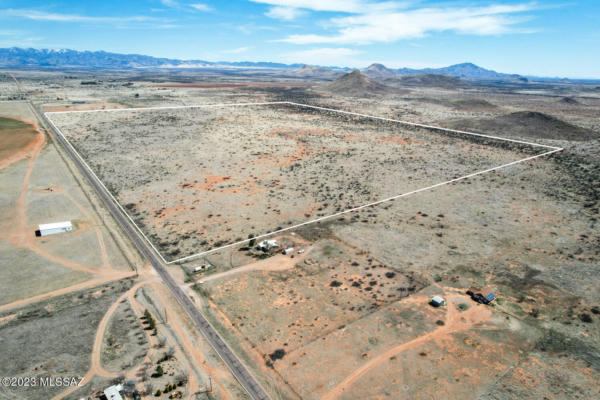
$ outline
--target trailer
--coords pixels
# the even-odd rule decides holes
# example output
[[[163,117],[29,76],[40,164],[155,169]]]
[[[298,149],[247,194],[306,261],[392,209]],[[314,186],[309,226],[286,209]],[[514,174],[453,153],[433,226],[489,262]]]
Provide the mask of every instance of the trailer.
[[[53,234],[65,232],[72,231],[73,227],[71,221],[64,221],[66,222],[61,222],[45,224],[40,224],[38,232],[39,232],[39,236],[45,236]]]

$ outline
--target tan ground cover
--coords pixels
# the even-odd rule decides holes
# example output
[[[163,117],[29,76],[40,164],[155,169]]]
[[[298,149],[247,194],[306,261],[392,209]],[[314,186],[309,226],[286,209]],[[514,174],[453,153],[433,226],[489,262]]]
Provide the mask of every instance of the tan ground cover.
[[[244,239],[250,235],[265,233],[437,183],[473,172],[524,158],[523,153],[516,149],[499,149],[495,146],[367,118],[353,117],[287,105],[258,105],[158,110],[51,114],[52,118],[117,198],[129,211],[166,258],[170,260]]]

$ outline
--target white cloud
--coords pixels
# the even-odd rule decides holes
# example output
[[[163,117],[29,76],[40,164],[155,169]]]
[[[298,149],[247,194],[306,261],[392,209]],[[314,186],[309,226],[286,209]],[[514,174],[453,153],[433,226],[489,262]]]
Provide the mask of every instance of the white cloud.
[[[360,0],[249,0],[253,2],[289,8],[306,9],[316,11],[344,12],[351,13],[361,13],[370,10],[377,10],[381,11],[385,9],[399,8],[404,3],[394,2],[392,1],[380,2]]]
[[[193,3],[195,4],[190,4],[190,8],[191,7],[199,11],[204,11],[209,12],[207,11],[212,11],[212,8],[209,6],[205,4],[199,3]]]
[[[314,48],[310,49],[291,53],[295,55],[311,57],[318,56],[332,56],[336,57],[343,56],[348,56],[360,54],[363,52],[354,49],[346,48]]]
[[[265,15],[272,18],[276,19],[287,20],[292,20],[306,13],[302,10],[297,8],[291,7],[280,6],[276,6],[271,8]]]
[[[16,36],[21,35],[25,32],[24,31],[18,30],[12,30],[0,29],[0,36]]]
[[[251,47],[241,47],[237,48],[228,50],[222,50],[221,53],[231,54],[235,54],[247,52],[249,50],[253,48]]]
[[[338,33],[331,35],[299,34],[290,36],[279,41],[297,44],[321,44],[325,43],[338,44],[367,44],[377,42],[391,42],[403,39],[423,37],[431,32],[442,31],[453,31],[464,34],[485,35],[492,35],[510,32],[514,30],[514,25],[526,19],[513,15],[534,9],[532,4],[519,4],[517,5],[499,5],[484,7],[458,8],[425,8],[406,11],[390,12],[370,12],[338,18],[331,19],[330,24]]]
[[[169,7],[179,7],[179,3],[177,1],[173,0],[161,0],[161,3],[166,6]]]
[[[114,17],[93,17],[74,14],[68,14],[50,13],[33,10],[21,9],[7,9],[5,10],[0,10],[0,15],[12,16],[25,18],[33,20],[63,22],[87,22],[108,23],[131,22],[146,22],[155,20],[155,18],[144,16]]]

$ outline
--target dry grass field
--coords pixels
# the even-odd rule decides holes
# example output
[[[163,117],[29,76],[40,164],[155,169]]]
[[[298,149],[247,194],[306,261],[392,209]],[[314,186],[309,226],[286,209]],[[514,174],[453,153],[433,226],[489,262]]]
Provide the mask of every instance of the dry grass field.
[[[335,86],[286,78],[173,72],[165,74],[22,72],[16,73],[29,97],[48,111],[57,111],[287,100],[414,122],[467,129],[564,148],[561,152],[272,236],[284,245],[294,247],[293,254],[263,254],[241,244],[168,268],[189,295],[274,399],[580,399],[597,398],[600,375],[600,303],[598,294],[600,179],[600,95],[597,89],[571,84],[462,84],[458,87],[422,86],[428,82],[383,80],[371,93],[330,89]],[[542,148],[451,135],[363,118],[283,105],[55,114],[51,117],[169,261],[228,243],[543,152]],[[87,386],[62,395],[65,399],[86,397],[119,376],[119,368],[150,399],[173,378],[148,378],[171,345],[175,356],[164,365],[174,375],[186,373],[190,381],[180,389],[187,395],[204,390],[212,378],[216,392],[198,398],[244,398],[244,393],[149,269],[142,268],[133,288],[111,285],[81,322],[100,327],[83,331],[77,342],[84,362],[75,369],[91,377]],[[28,185],[25,232],[43,217],[76,219],[76,235],[51,238],[20,248],[13,236],[0,237],[0,258],[15,267],[0,271],[0,285],[9,282],[5,303],[55,289],[104,269],[104,262],[119,268],[119,259],[109,247],[103,260],[95,232],[98,227],[65,197],[67,192],[80,204],[86,204],[61,170],[52,168],[59,154],[45,149],[35,160]],[[0,340],[12,349],[21,345],[17,337],[39,331],[45,317],[50,325],[76,324],[66,311],[82,309],[96,288],[54,300],[55,310],[44,310],[43,304],[1,311]],[[2,211],[11,213],[23,189],[29,159],[25,156],[0,172]],[[16,354],[20,373],[7,364],[3,374],[26,373],[45,355]],[[498,299],[489,305],[476,304],[465,291],[494,292]],[[156,336],[139,317],[146,308],[161,322]],[[436,308],[427,304],[434,294],[446,298],[446,306]],[[13,392],[19,398],[44,398],[39,393]],[[29,120],[4,107],[4,117]],[[64,261],[90,269],[75,273]],[[195,265],[210,263],[207,271],[194,272]],[[43,256],[61,254],[61,263]],[[0,80],[1,88],[9,88],[10,80]],[[35,275],[42,264],[46,275]],[[44,190],[52,180],[54,192]],[[85,248],[81,255],[70,248]]]
[[[318,110],[291,105],[252,105],[108,112],[50,114],[52,118],[118,200],[128,211],[167,260],[172,260],[294,225],[521,159],[528,155],[544,152],[543,148],[409,127],[397,123]]]

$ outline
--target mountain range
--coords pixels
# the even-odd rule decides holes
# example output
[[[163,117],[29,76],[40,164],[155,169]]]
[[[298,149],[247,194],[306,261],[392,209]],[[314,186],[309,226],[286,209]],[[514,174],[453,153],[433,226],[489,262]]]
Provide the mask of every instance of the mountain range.
[[[202,60],[184,60],[163,58],[134,54],[123,54],[100,51],[79,51],[67,49],[54,50],[50,49],[39,49],[11,47],[13,48],[0,48],[0,67],[46,67],[79,68],[110,69],[155,68],[204,68],[227,67],[252,68],[271,68],[275,69],[288,68],[299,68],[303,64],[287,64],[267,62],[214,62]]]
[[[80,51],[65,49],[58,50],[25,48],[0,48],[0,68],[81,68],[104,69],[136,69],[143,68],[150,69],[215,68],[272,69],[283,69],[288,70],[287,75],[302,77],[319,77],[323,79],[331,79],[341,75],[351,69],[344,67],[331,67],[309,66],[301,64],[288,64],[269,62],[215,62],[203,60],[184,60],[156,57],[134,54],[123,54],[100,51]],[[431,74],[446,75],[468,80],[498,80],[513,79],[527,80],[521,76],[512,74],[506,74],[483,68],[471,63],[463,63],[441,68],[412,69],[408,68],[391,69],[379,64],[374,64],[361,71],[370,78],[380,79],[391,78],[398,75]]]

